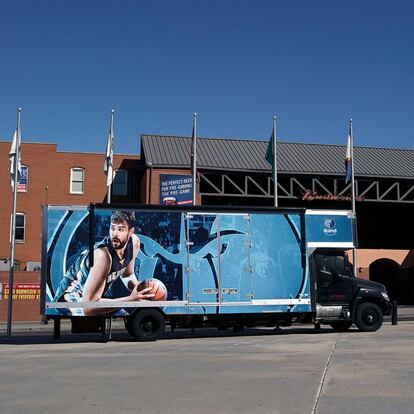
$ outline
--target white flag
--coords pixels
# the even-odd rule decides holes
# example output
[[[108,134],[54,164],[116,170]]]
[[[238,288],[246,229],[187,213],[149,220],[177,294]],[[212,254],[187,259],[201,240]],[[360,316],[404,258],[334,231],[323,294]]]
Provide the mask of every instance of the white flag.
[[[21,173],[21,139],[20,132],[16,129],[14,133],[12,142],[11,147],[9,153],[9,172],[11,185],[13,189],[15,181],[19,182]],[[15,177],[15,164],[17,161],[17,177]]]
[[[113,179],[113,139],[114,141],[113,132],[113,116],[111,116],[108,138],[106,153],[106,156],[104,166],[104,172],[107,176],[107,186],[111,186]]]

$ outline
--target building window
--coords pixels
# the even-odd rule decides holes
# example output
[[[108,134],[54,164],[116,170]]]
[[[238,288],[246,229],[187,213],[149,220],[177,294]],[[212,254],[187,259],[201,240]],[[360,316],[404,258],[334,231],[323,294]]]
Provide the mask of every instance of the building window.
[[[117,171],[116,169],[112,188],[112,194],[115,195],[127,195],[127,171],[125,170],[118,169]]]
[[[82,194],[84,193],[84,189],[85,171],[83,168],[77,167],[75,167],[71,169],[71,174],[70,193],[73,194]]]
[[[15,234],[15,242],[20,243],[24,243],[25,239],[25,230],[26,218],[26,214],[22,213],[16,213]],[[12,220],[13,218],[11,214],[10,229],[11,231],[12,225]]]
[[[19,180],[17,190],[18,188],[18,192],[27,192],[28,188],[28,166],[24,165],[21,165],[21,171],[20,178]]]

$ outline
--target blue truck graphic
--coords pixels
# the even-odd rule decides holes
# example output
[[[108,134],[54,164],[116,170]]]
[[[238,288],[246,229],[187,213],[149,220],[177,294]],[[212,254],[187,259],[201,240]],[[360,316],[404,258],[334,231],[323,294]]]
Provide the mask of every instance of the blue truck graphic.
[[[164,207],[99,205],[89,206],[49,206],[44,208],[42,270],[42,313],[48,318],[58,321],[62,318],[70,318],[78,326],[90,319],[89,313],[93,313],[95,321],[100,322],[108,318],[123,317],[129,332],[140,340],[153,340],[161,336],[166,323],[174,327],[191,325],[244,326],[261,323],[288,324],[309,315],[316,323],[328,323],[337,329],[344,329],[356,323],[361,330],[376,330],[381,326],[383,314],[389,312],[389,302],[383,286],[354,278],[346,251],[353,249],[353,214],[347,211],[332,210],[276,209],[241,209],[168,206]],[[134,220],[129,238],[140,247],[134,250],[130,241],[124,248],[127,260],[110,243],[113,211],[133,213]],[[100,265],[93,262],[96,249],[100,249],[110,256],[111,263],[117,261],[118,269],[110,279],[106,274],[105,287],[95,289],[100,295],[90,296],[90,279]],[[147,299],[131,300],[133,287],[146,281],[163,287],[167,293],[161,300]],[[363,303],[371,304],[367,312],[374,313],[375,322],[364,321],[358,310]],[[129,261],[122,267],[123,260]],[[157,287],[151,284],[153,292]]]

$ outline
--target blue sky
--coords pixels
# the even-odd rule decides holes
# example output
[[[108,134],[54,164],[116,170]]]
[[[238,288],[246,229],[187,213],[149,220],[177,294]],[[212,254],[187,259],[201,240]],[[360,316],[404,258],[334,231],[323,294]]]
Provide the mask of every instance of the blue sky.
[[[349,117],[353,118],[355,145],[414,149],[414,1],[295,1],[263,0],[259,1],[195,0],[138,1],[4,0],[2,4],[0,18],[0,140],[10,140],[15,127],[17,106],[22,106],[22,138],[26,141],[58,143],[59,150],[105,152],[110,109],[115,108],[115,153],[139,153],[139,134],[191,135],[192,113],[198,112],[198,136],[269,139],[274,114],[278,120],[278,140],[300,142],[346,144]]]

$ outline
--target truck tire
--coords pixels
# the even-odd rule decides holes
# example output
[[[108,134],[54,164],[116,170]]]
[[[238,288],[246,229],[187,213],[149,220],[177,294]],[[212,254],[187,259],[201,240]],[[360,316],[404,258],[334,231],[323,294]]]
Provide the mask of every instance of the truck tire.
[[[371,332],[376,331],[382,326],[383,320],[383,314],[381,310],[377,304],[366,302],[359,305],[356,312],[355,322],[360,331],[365,332]]]
[[[132,318],[130,326],[132,335],[139,341],[154,341],[160,338],[163,334],[165,330],[165,320],[162,314],[156,309],[144,309],[135,313],[135,314]]]
[[[335,331],[340,332],[345,332],[349,330],[353,323],[352,321],[338,321],[330,323],[330,325]]]

